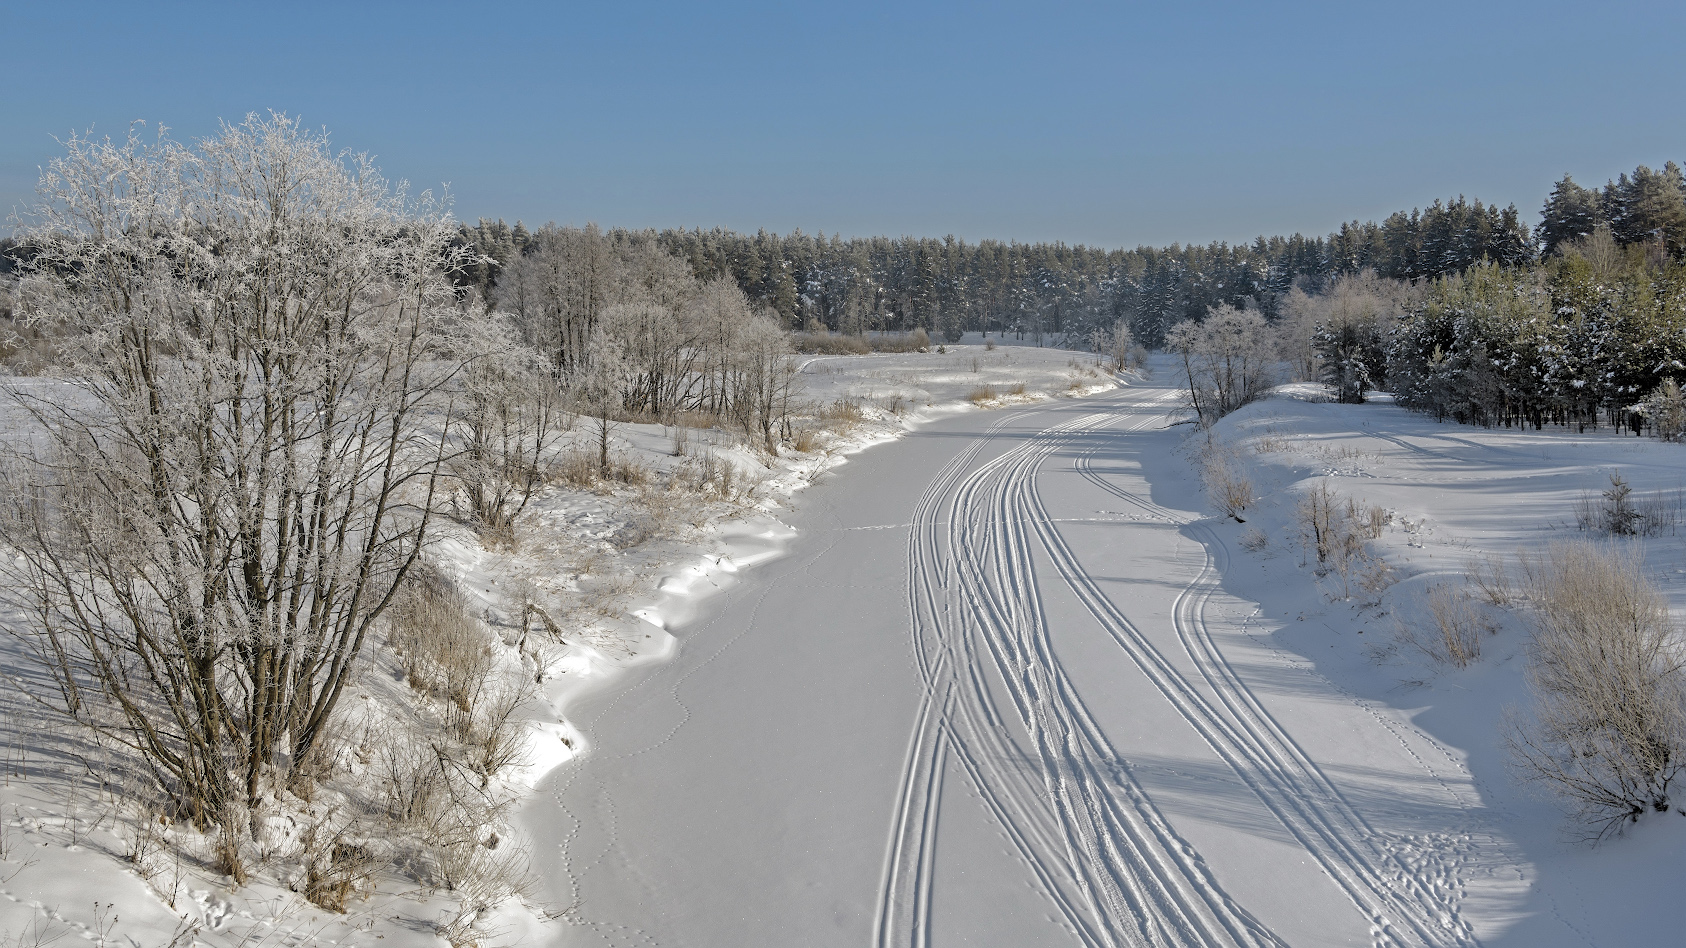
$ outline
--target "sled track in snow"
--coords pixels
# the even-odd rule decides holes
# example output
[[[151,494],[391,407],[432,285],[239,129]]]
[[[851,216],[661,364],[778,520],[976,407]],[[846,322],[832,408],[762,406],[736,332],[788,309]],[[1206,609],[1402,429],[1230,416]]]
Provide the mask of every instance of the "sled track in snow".
[[[1208,528],[1123,490],[1093,469],[1088,453],[1077,456],[1075,469],[1091,483],[1159,518],[1192,527],[1206,550],[1206,563],[1175,603],[1175,632],[1199,676],[1193,680],[1171,664],[1102,593],[1053,525],[1035,482],[1042,463],[1057,451],[1147,425],[1160,399],[1124,407],[1140,416],[1120,431],[1120,411],[1093,414],[1037,433],[980,465],[977,458],[1006,427],[1038,410],[1008,414],[938,474],[917,505],[909,540],[909,606],[915,659],[925,689],[907,754],[889,845],[874,937],[875,948],[929,945],[931,893],[944,770],[953,762],[1023,859],[1057,913],[1085,946],[1280,945],[1280,940],[1221,890],[1199,857],[1154,806],[1083,704],[1052,647],[1032,564],[1039,547],[1063,581],[1160,694],[1242,780],[1369,921],[1376,946],[1461,946],[1475,943],[1444,887],[1424,886],[1254,696],[1220,651],[1204,620],[1206,602],[1216,588],[1223,546]],[[1014,760],[1032,760],[1034,767],[1003,766]]]

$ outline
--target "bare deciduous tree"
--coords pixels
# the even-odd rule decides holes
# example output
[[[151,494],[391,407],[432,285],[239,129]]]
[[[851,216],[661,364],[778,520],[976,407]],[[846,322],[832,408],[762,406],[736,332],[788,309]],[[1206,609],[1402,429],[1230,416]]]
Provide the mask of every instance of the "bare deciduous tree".
[[[559,385],[538,352],[522,343],[513,327],[493,313],[469,312],[455,335],[453,352],[469,361],[454,390],[451,468],[465,497],[469,515],[493,536],[512,538],[514,523],[544,481],[544,460],[567,421]]]
[[[1209,425],[1226,414],[1261,397],[1271,384],[1272,341],[1269,326],[1257,312],[1224,305],[1214,308],[1201,323],[1185,321],[1171,328],[1166,337],[1167,348],[1179,354],[1185,368],[1190,403],[1203,425]]]
[[[161,787],[199,822],[220,819],[231,805],[257,800],[266,773],[285,780],[318,750],[372,627],[415,562],[428,531],[445,447],[422,425],[460,365],[442,357],[437,327],[456,302],[443,272],[464,262],[448,214],[426,194],[415,200],[383,179],[365,157],[333,153],[325,136],[275,114],[250,117],[194,144],[72,138],[44,175],[29,239],[40,249],[24,274],[23,313],[54,331],[69,366],[68,393],[45,398],[18,387],[11,393],[40,426],[37,440],[14,451],[0,535],[16,552],[5,567],[11,593],[28,605],[33,623],[13,630],[31,641],[59,686],[59,710],[139,750]]]
[[[500,299],[518,315],[527,335],[527,342],[545,353],[560,378],[583,366],[590,335],[603,311],[611,301],[617,271],[612,249],[594,224],[582,229],[545,227],[535,235],[535,250],[510,264],[506,277],[500,281]]]
[[[771,453],[776,451],[775,429],[787,415],[798,381],[789,335],[783,330],[774,313],[764,312],[754,316],[740,328],[732,360],[734,364],[732,400],[744,429],[760,439],[764,450]]]
[[[592,428],[598,451],[599,477],[608,478],[611,472],[609,448],[611,434],[620,411],[626,364],[624,343],[613,335],[607,326],[598,325],[587,339],[585,354],[571,378],[577,403],[584,407],[593,419]]]

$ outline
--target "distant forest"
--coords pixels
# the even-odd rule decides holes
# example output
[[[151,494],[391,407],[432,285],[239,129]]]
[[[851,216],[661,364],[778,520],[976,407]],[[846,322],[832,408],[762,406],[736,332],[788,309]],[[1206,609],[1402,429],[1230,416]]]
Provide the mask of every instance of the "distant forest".
[[[1605,225],[1619,245],[1653,245],[1677,257],[1686,243],[1686,181],[1673,161],[1658,172],[1643,166],[1600,188],[1583,188],[1566,175],[1555,187],[1537,226],[1530,227],[1514,205],[1503,208],[1460,197],[1374,221],[1351,222],[1325,237],[1263,236],[1246,245],[1222,243],[1110,250],[1077,245],[904,237],[842,238],[801,232],[744,234],[726,230],[609,230],[602,235],[610,244],[639,246],[653,243],[688,262],[699,281],[730,276],[752,302],[775,310],[790,328],[850,333],[922,329],[953,340],[966,331],[1076,339],[1123,319],[1141,344],[1160,347],[1169,328],[1184,320],[1200,320],[1217,306],[1253,309],[1275,322],[1292,290],[1318,295],[1341,276],[1369,270],[1384,278],[1416,282],[1461,272],[1482,261],[1505,267],[1530,264]],[[495,261],[458,274],[459,284],[476,286],[489,302],[497,302],[500,271],[539,246],[538,235],[521,224],[484,220],[461,227],[460,240]]]

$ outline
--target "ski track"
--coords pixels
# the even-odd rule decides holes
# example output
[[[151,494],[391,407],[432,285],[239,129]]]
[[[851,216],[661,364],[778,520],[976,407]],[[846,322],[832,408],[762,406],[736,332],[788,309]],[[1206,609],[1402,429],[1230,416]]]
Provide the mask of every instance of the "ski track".
[[[938,474],[918,502],[908,537],[908,601],[914,659],[924,690],[908,746],[889,839],[874,931],[874,948],[928,947],[943,777],[951,762],[986,807],[1070,932],[1085,946],[1282,945],[1281,939],[1224,893],[1200,857],[1154,805],[1086,708],[1053,648],[1033,567],[1037,551],[1154,688],[1259,799],[1369,923],[1373,945],[1451,948],[1479,943],[1456,909],[1468,835],[1393,840],[1378,832],[1264,707],[1220,649],[1205,617],[1226,556],[1222,542],[1205,524],[1121,488],[1092,466],[1094,440],[1144,428],[1165,411],[1175,392],[1162,392],[1036,432],[982,463],[978,461],[1003,432],[1046,407],[1009,412]],[[1048,456],[1076,448],[1075,473],[1160,522],[1183,527],[1203,544],[1206,563],[1174,602],[1174,633],[1195,675],[1180,670],[1101,591],[1064,540],[1042,502],[1036,478]],[[1472,806],[1407,744],[1407,750],[1459,810]]]

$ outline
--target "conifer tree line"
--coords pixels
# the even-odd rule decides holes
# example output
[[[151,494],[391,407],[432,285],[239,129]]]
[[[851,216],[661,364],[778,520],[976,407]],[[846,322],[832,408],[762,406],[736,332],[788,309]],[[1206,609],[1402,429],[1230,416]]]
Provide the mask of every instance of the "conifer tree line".
[[[1504,209],[1459,197],[1373,223],[1351,222],[1326,238],[1262,237],[1247,245],[1212,244],[1111,250],[1061,243],[969,242],[956,238],[845,238],[800,232],[743,234],[726,230],[609,230],[601,236],[615,246],[655,245],[688,262],[699,281],[729,276],[754,303],[769,308],[791,328],[848,333],[924,330],[952,339],[969,330],[1047,340],[1084,338],[1123,319],[1143,344],[1162,346],[1166,329],[1185,319],[1200,319],[1216,305],[1255,308],[1274,319],[1286,294],[1296,286],[1318,291],[1340,274],[1372,269],[1389,278],[1420,279],[1462,270],[1483,258],[1513,265],[1535,259],[1534,237],[1513,206]],[[560,228],[534,230],[483,219],[462,229],[461,240],[494,261],[458,276],[496,302],[502,270],[531,253]]]
[[[1481,425],[1570,425],[1583,429],[1604,424],[1629,426],[1636,434],[1648,430],[1667,440],[1679,440],[1686,431],[1686,407],[1678,383],[1686,377],[1686,262],[1660,244],[1620,244],[1610,223],[1600,223],[1590,235],[1562,242],[1555,254],[1536,265],[1509,267],[1486,264],[1427,283],[1397,315],[1323,328],[1318,341],[1324,364],[1380,362],[1360,370],[1395,392],[1401,404],[1445,418]]]
[[[1584,188],[1567,175],[1557,183],[1532,229],[1517,211],[1459,197],[1371,222],[1349,222],[1325,237],[1259,237],[1251,243],[1108,249],[1066,244],[757,232],[527,227],[486,220],[460,226],[454,243],[465,263],[451,274],[461,292],[477,294],[492,310],[513,315],[524,344],[539,351],[554,377],[578,383],[596,347],[620,360],[620,411],[661,416],[692,409],[734,417],[767,441],[789,398],[787,381],[774,377],[780,329],[803,329],[848,334],[926,330],[942,339],[977,330],[1055,344],[1080,344],[1123,323],[1138,344],[1164,348],[1172,327],[1231,310],[1255,313],[1275,330],[1289,371],[1301,377],[1332,374],[1343,397],[1358,398],[1366,387],[1394,387],[1405,404],[1473,423],[1647,423],[1643,403],[1678,370],[1679,281],[1671,268],[1686,250],[1686,179],[1671,161],[1658,171],[1642,165],[1599,188]],[[29,257],[29,246],[11,245],[2,255],[8,268]]]
[[[1322,293],[1293,292],[1284,302],[1280,333],[1291,362],[1300,376],[1319,375],[1346,401],[1361,401],[1367,388],[1386,388],[1406,407],[1471,424],[1588,427],[1619,425],[1674,441],[1686,436],[1686,403],[1678,384],[1686,377],[1686,180],[1672,161],[1660,172],[1643,166],[1598,191],[1581,188],[1565,175],[1548,199],[1538,231],[1540,255],[1511,262],[1492,258],[1427,279],[1389,281],[1371,272],[1338,276]]]
[[[734,286],[751,309],[785,328],[851,334],[924,330],[952,340],[971,330],[1061,344],[1096,338],[1122,321],[1136,341],[1154,347],[1193,345],[1193,333],[1172,334],[1176,326],[1252,312],[1273,335],[1282,364],[1296,377],[1324,377],[1345,400],[1360,400],[1367,388],[1389,387],[1406,406],[1474,424],[1625,424],[1670,436],[1668,394],[1686,362],[1686,300],[1680,259],[1686,251],[1686,179],[1673,161],[1657,171],[1643,165],[1598,189],[1583,188],[1567,175],[1553,189],[1536,228],[1524,222],[1514,205],[1503,208],[1460,197],[1370,222],[1350,222],[1326,237],[1261,237],[1250,243],[1104,249],[1077,245],[880,236],[868,238],[714,230],[538,229],[484,220],[461,228],[458,239],[483,261],[456,274],[459,286],[476,288],[496,309],[526,310],[536,259],[554,259],[556,246],[587,240],[617,258],[658,257],[680,261],[697,285]],[[660,412],[660,398],[641,406]]]

